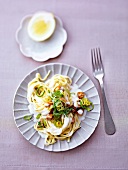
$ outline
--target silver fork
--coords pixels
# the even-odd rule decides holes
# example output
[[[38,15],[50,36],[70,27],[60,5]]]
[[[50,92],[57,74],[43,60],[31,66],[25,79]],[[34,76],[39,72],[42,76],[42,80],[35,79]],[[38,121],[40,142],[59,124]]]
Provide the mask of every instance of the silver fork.
[[[111,135],[115,133],[116,132],[115,125],[113,121],[112,117],[109,110],[105,94],[104,89],[104,84],[103,80],[104,76],[104,70],[101,57],[101,53],[99,48],[95,48],[97,49],[92,49],[91,51],[92,63],[93,73],[94,77],[98,80],[101,87],[103,100],[104,115],[105,125],[105,130],[108,135]]]

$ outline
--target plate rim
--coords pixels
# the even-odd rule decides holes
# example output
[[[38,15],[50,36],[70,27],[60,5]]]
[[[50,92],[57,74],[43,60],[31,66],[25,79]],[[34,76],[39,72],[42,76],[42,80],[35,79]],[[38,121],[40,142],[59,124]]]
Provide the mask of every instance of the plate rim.
[[[92,136],[96,129],[99,123],[99,122],[101,115],[101,101],[100,96],[96,87],[94,83],[86,73],[77,67],[74,66],[66,63],[46,63],[48,64],[44,64],[35,68],[30,71],[29,72],[29,73],[25,75],[18,85],[14,93],[12,107],[13,113],[13,117],[16,127],[21,134],[27,141],[34,146],[35,146],[40,149],[51,152],[63,152],[71,150],[76,148],[81,145],[85,142]],[[81,143],[74,147],[65,149],[63,150],[55,151],[57,150],[53,151],[55,150],[47,150],[46,148],[42,148],[37,145],[35,145],[28,140],[22,133],[18,127],[15,120],[14,112],[15,112],[14,108],[15,98],[18,90],[23,81],[32,73],[40,68],[45,67],[48,65],[56,65],[54,64],[69,66],[67,67],[72,67],[72,68],[80,71],[90,79],[93,84],[97,92],[97,95],[99,99],[99,104],[100,108],[99,113],[99,118],[98,118],[96,126],[95,126],[93,131],[85,141]]]

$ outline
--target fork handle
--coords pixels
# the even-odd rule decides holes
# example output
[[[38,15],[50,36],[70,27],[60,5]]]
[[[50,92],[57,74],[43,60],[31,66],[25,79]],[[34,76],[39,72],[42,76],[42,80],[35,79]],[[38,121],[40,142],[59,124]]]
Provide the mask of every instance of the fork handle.
[[[105,130],[108,135],[113,135],[116,131],[115,125],[110,112],[108,106],[106,98],[104,88],[102,83],[101,87],[102,91],[103,101],[104,115],[105,126]]]

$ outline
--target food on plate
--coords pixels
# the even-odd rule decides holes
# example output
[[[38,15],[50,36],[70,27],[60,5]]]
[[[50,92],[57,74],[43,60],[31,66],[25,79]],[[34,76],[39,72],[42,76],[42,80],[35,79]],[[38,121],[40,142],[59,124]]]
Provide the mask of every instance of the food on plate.
[[[50,73],[50,70],[43,80],[41,76],[38,72],[35,77],[32,81],[29,82],[28,86],[27,95],[27,99],[29,102],[29,106],[28,106],[30,113],[34,115],[34,120],[35,124],[34,127],[38,132],[41,136],[43,138],[45,138],[45,145],[48,145],[53,144],[58,140],[66,140],[69,142],[72,136],[76,130],[80,128],[80,124],[82,120],[84,120],[86,112],[84,111],[89,111],[93,110],[94,106],[92,102],[88,99],[83,91],[79,89],[77,85],[72,85],[72,80],[67,76],[56,74],[51,78],[47,80],[48,77]]]
[[[38,12],[40,13],[35,13],[37,14],[33,15],[29,22],[28,27],[28,33],[29,37],[35,41],[43,41],[49,38],[54,32],[56,25],[55,19],[53,14],[48,12]]]

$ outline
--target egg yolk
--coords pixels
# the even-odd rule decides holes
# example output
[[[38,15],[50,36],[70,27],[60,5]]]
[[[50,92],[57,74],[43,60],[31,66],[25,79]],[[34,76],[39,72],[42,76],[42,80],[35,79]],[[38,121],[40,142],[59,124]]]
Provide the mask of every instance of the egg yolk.
[[[47,23],[42,20],[38,21],[33,25],[33,27],[35,33],[41,35],[39,34],[43,34],[48,30],[49,24],[50,23]]]

